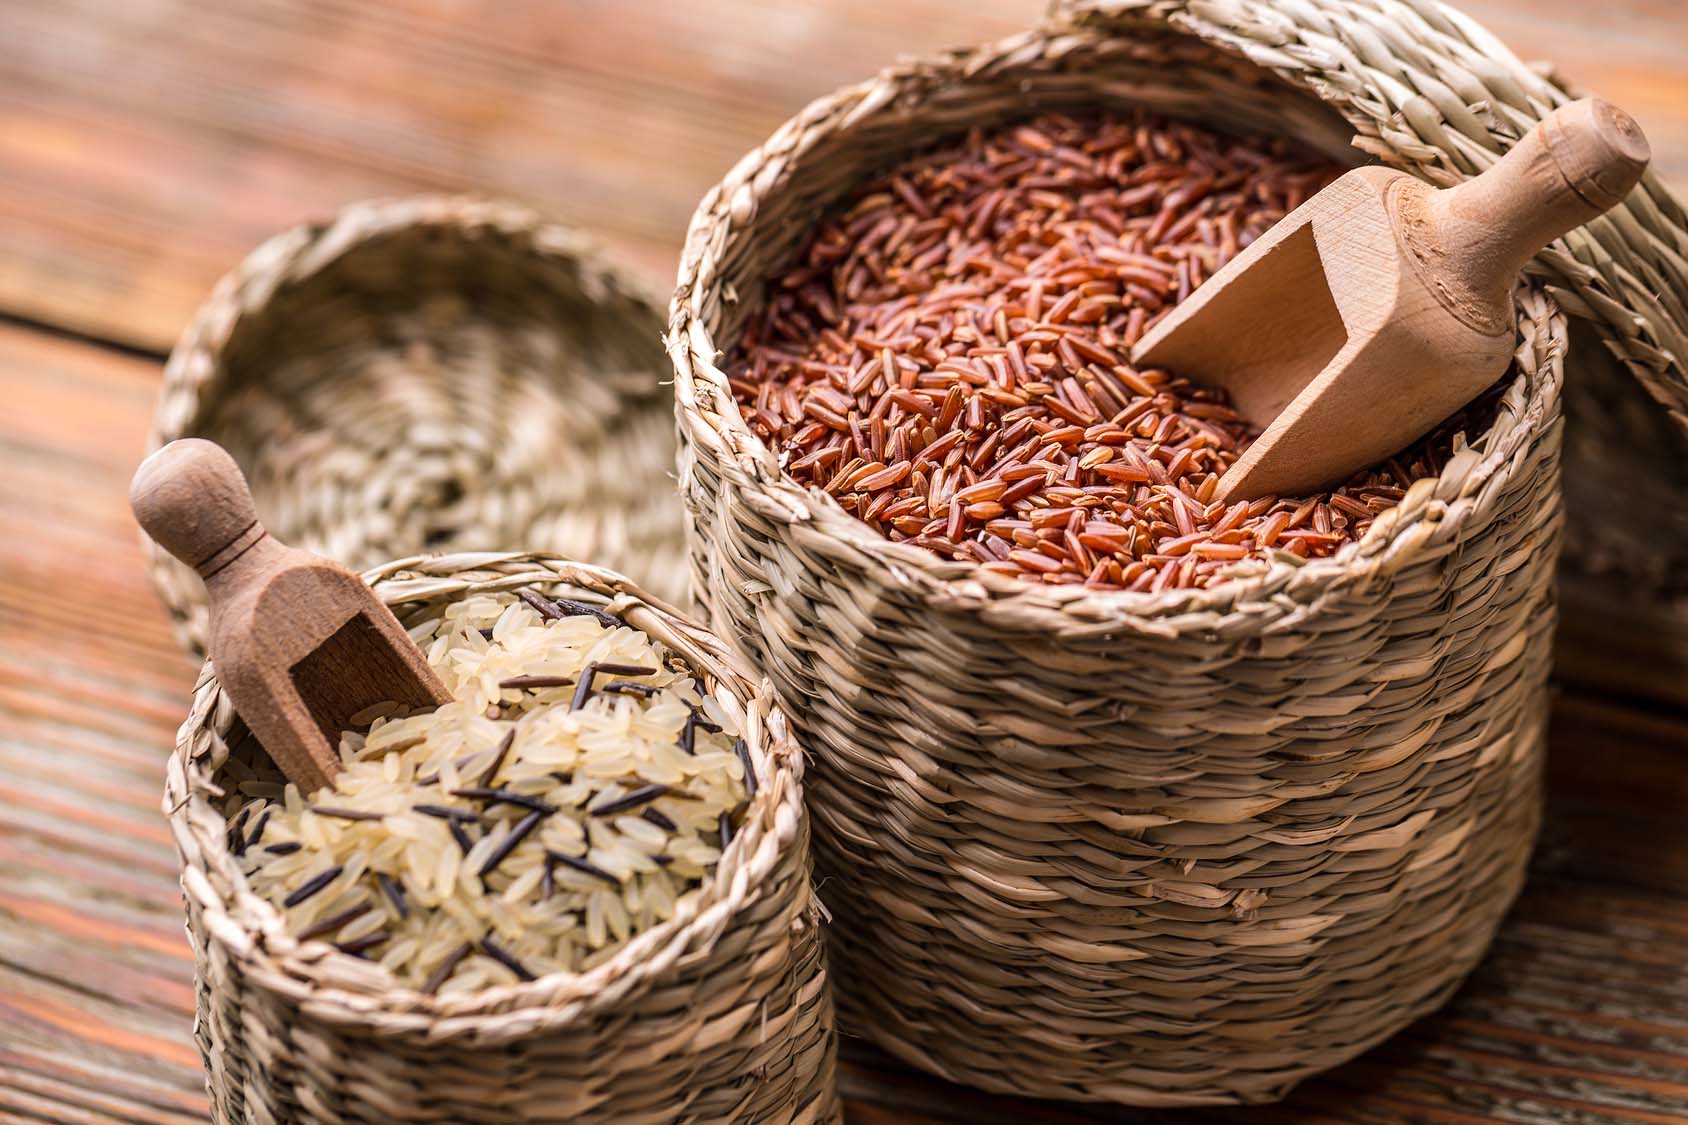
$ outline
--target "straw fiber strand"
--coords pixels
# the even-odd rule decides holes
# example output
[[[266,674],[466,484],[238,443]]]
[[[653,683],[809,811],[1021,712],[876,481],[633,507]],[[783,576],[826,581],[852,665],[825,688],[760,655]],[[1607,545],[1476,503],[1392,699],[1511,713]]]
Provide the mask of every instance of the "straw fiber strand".
[[[742,725],[762,783],[696,908],[641,934],[596,969],[466,994],[431,996],[389,985],[380,967],[290,937],[274,907],[251,892],[227,846],[224,819],[213,804],[233,757],[257,754],[207,665],[168,770],[165,809],[183,860],[183,885],[197,970],[198,1040],[218,1121],[413,1121],[816,1122],[837,1120],[832,1002],[809,876],[808,830],[801,804],[803,761],[766,689],[756,691],[721,644],[611,572],[541,554],[463,554],[390,563],[365,575],[403,621],[436,604],[490,591],[532,587],[598,603],[659,640],[687,661]]]
[[[261,517],[280,539],[362,568],[422,551],[545,549],[627,571],[665,599],[683,598],[682,523],[672,481],[673,434],[657,307],[641,285],[602,262],[584,237],[512,204],[460,198],[417,198],[351,205],[327,224],[294,228],[262,245],[218,284],[170,357],[152,434],[153,446],[184,436],[210,437],[227,447],[248,475]],[[190,570],[147,542],[154,578],[186,644],[202,653],[205,616],[202,587]]]
[[[1537,825],[1556,560],[1562,534],[1559,415],[1567,321],[1539,284],[1518,289],[1519,349],[1489,429],[1465,435],[1439,477],[1421,481],[1357,543],[1322,561],[1274,555],[1209,588],[1140,595],[1023,583],[883,539],[821,492],[799,488],[744,423],[718,363],[761,297],[763,278],[790,258],[819,214],[874,170],[943,134],[1055,107],[1140,105],[1234,129],[1285,133],[1338,155],[1352,131],[1323,103],[1182,32],[1049,28],[971,51],[903,64],[805,108],[704,198],[689,235],[669,325],[694,576],[716,623],[771,681],[810,755],[809,802],[843,1024],[918,1067],[989,1091],[1164,1106],[1273,1099],[1305,1076],[1345,1061],[1441,1003],[1478,960],[1518,888]]]

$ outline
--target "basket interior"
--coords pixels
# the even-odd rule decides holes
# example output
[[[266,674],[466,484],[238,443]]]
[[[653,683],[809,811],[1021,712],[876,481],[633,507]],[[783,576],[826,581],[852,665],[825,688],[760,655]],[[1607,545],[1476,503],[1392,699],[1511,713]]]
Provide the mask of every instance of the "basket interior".
[[[787,785],[766,786],[752,799],[744,827],[703,887],[703,896],[676,915],[630,938],[611,958],[591,968],[542,977],[538,983],[498,986],[454,996],[431,997],[397,985],[382,967],[350,955],[312,953],[289,935],[279,910],[251,890],[221,829],[243,802],[257,794],[279,795],[287,780],[238,715],[215,707],[202,716],[214,737],[188,759],[188,792],[205,825],[215,827],[201,842],[226,888],[224,906],[244,928],[261,935],[276,968],[298,986],[327,988],[344,997],[361,997],[354,1009],[371,1003],[401,1017],[394,1027],[444,1015],[475,1016],[530,1007],[555,1008],[558,998],[595,997],[610,980],[647,971],[646,961],[660,948],[692,942],[700,917],[717,911],[729,885],[744,876],[781,806],[796,799]],[[570,598],[611,609],[667,647],[672,654],[690,667],[703,689],[742,722],[747,743],[763,778],[772,778],[789,766],[771,758],[767,715],[745,682],[728,673],[667,616],[639,607],[613,606],[601,586],[579,586],[518,565],[506,568],[521,577],[503,580],[490,573],[466,577],[488,579],[440,597],[390,606],[407,629],[439,611],[441,603],[486,590],[534,587],[550,596]],[[449,556],[429,563],[430,569],[443,573],[453,560]],[[554,1013],[545,1018],[566,1023],[566,1017]]]
[[[971,70],[928,85],[911,80],[885,105],[835,128],[810,130],[798,155],[781,166],[782,178],[759,198],[756,221],[730,233],[718,274],[708,280],[698,310],[717,352],[728,354],[765,297],[766,279],[795,259],[818,220],[862,182],[907,156],[972,127],[989,127],[1050,110],[1077,111],[1145,109],[1233,134],[1288,137],[1337,163],[1355,167],[1366,160],[1353,143],[1354,129],[1327,105],[1271,75],[1187,37],[1144,37],[1138,40],[1109,39],[1067,54],[1055,70],[1006,64],[1002,69]],[[1551,407],[1557,389],[1515,367],[1503,381],[1503,393],[1476,408],[1480,423],[1463,440],[1486,458],[1504,452],[1492,439],[1497,408],[1518,415]],[[860,528],[860,538],[879,541],[877,548],[942,580],[976,575],[971,564],[949,562],[883,538],[878,531],[847,516],[828,495],[814,495],[812,502]],[[1181,612],[1192,595],[1187,590],[1162,593],[1103,592],[1093,597],[1150,611]],[[734,413],[734,445],[774,464],[775,455]],[[1339,573],[1358,544],[1348,544],[1333,557],[1308,564],[1307,573]],[[1208,588],[1213,597],[1231,597],[1230,582]],[[1379,524],[1362,542],[1390,533]],[[1523,439],[1518,427],[1508,426],[1509,441]]]
[[[656,313],[645,297],[580,257],[545,244],[546,231],[440,222],[394,222],[350,238],[336,238],[344,217],[272,291],[245,297],[212,366],[185,432],[224,444],[249,476],[261,517],[278,537],[360,568],[423,551],[547,549],[623,570],[665,600],[682,598],[681,523],[673,482],[672,410]]]

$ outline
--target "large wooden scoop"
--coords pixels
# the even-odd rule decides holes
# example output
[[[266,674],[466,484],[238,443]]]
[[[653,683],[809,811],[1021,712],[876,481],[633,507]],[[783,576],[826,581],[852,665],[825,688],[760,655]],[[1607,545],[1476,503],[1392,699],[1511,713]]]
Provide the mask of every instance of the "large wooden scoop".
[[[1289,215],[1218,272],[1142,338],[1132,354],[1137,366],[1161,368],[1228,391],[1239,411],[1263,432],[1219,482],[1219,499],[1251,499],[1327,488],[1403,449],[1492,384],[1504,371],[1516,347],[1511,293],[1518,271],[1545,244],[1618,204],[1636,184],[1650,157],[1649,144],[1631,117],[1605,102],[1591,97],[1562,107],[1540,123],[1487,172],[1456,187],[1438,191],[1405,173],[1373,166],[1351,171]]]
[[[210,606],[209,653],[220,682],[241,717],[284,773],[307,794],[330,782],[339,769],[338,738],[356,713],[386,700],[424,708],[449,702],[451,697],[400,624],[360,578],[335,563],[275,541],[259,523],[247,484],[235,462],[218,444],[198,439],[183,439],[164,446],[140,465],[131,484],[130,503],[139,523],[160,546],[195,569],[205,582]]]

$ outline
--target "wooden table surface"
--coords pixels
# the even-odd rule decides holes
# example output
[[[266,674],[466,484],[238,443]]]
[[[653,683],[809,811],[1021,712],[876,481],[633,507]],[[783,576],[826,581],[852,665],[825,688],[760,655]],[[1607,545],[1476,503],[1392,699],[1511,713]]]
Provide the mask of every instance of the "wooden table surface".
[[[163,763],[195,678],[147,584],[123,494],[142,449],[164,351],[214,279],[267,234],[355,198],[445,189],[513,195],[588,229],[656,282],[667,283],[690,207],[731,162],[806,101],[905,52],[976,41],[1024,27],[1041,0],[664,0],[628,6],[609,0],[471,5],[440,0],[241,0],[222,3],[7,0],[0,4],[0,714],[0,1119],[63,1122],[201,1121],[206,1105],[190,1029],[193,993],[172,848],[158,807]],[[855,1122],[1688,1121],[1688,714],[1568,683],[1560,693],[1551,741],[1549,813],[1530,882],[1488,959],[1450,1007],[1272,1108],[1143,1114],[992,1099],[920,1076],[849,1040],[841,1077]],[[1529,58],[1550,58],[1573,80],[1627,105],[1649,131],[1665,181],[1688,196],[1688,9],[1675,0],[1471,0],[1463,5]]]

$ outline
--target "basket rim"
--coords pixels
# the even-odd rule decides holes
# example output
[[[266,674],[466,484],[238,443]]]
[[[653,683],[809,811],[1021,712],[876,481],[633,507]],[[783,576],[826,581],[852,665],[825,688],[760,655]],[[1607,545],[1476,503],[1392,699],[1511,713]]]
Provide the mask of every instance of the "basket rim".
[[[210,359],[223,351],[246,318],[263,312],[278,289],[310,281],[363,245],[410,229],[448,231],[464,235],[488,231],[523,240],[537,257],[574,264],[598,287],[649,313],[654,334],[661,331],[664,302],[658,290],[612,257],[587,232],[548,217],[523,203],[477,194],[424,194],[373,198],[348,203],[326,218],[304,220],[266,238],[216,281],[208,295],[186,323],[164,366],[164,382],[149,434],[149,451],[185,433],[186,418],[172,420],[165,409],[172,392],[191,391],[196,399],[217,373]]]
[[[591,969],[444,997],[378,981],[381,969],[317,941],[302,944],[287,933],[279,910],[252,891],[226,843],[226,821],[209,800],[222,792],[211,779],[228,754],[212,736],[212,722],[234,714],[209,661],[202,666],[192,705],[168,760],[163,808],[182,859],[182,890],[202,908],[207,938],[240,964],[254,986],[310,1010],[312,1017],[372,1034],[423,1034],[432,1039],[468,1037],[490,1044],[566,1028],[647,986],[683,956],[711,948],[792,847],[802,847],[802,756],[767,681],[755,682],[735,653],[718,639],[616,572],[541,552],[477,552],[403,558],[369,569],[362,576],[387,606],[527,587],[569,587],[581,599],[600,604],[657,639],[690,665],[711,692],[742,720],[743,736],[760,777],[756,794],[748,799],[745,825],[724,853],[695,908],[631,938],[610,959]],[[319,967],[342,974],[324,984]]]
[[[719,362],[730,352],[707,328],[707,305],[717,296],[719,265],[750,241],[750,223],[764,197],[780,190],[819,134],[848,130],[877,119],[916,120],[939,88],[948,90],[1013,71],[1047,52],[1070,57],[1076,37],[1115,38],[1049,24],[970,48],[904,59],[874,76],[815,99],[782,124],[705,195],[691,219],[669,310],[668,350],[674,371],[678,424],[694,438],[715,446],[723,461],[736,465],[747,480],[746,501],[760,514],[787,524],[802,524],[857,553],[887,586],[904,589],[932,604],[964,612],[989,612],[1004,625],[1043,629],[1124,629],[1163,634],[1206,630],[1214,615],[1247,612],[1261,622],[1285,614],[1284,593],[1299,606],[1349,584],[1363,584],[1408,564],[1457,504],[1481,504],[1499,469],[1539,437],[1558,401],[1566,316],[1541,282],[1525,276],[1515,292],[1521,353],[1542,342],[1546,359],[1534,377],[1514,369],[1495,423],[1474,438],[1488,447],[1480,454],[1465,440],[1438,477],[1418,480],[1395,508],[1379,516],[1366,536],[1325,559],[1304,560],[1276,551],[1268,561],[1249,560],[1232,569],[1236,576],[1208,587],[1146,592],[1046,585],[980,570],[977,563],[948,560],[908,543],[897,543],[845,511],[829,493],[801,486],[780,467],[777,454],[748,428]],[[1519,417],[1495,442],[1501,413],[1514,398],[1521,399]],[[1273,77],[1246,59],[1232,59],[1233,64]],[[1283,86],[1298,97],[1319,101],[1304,88]],[[742,301],[735,291],[725,301]]]

